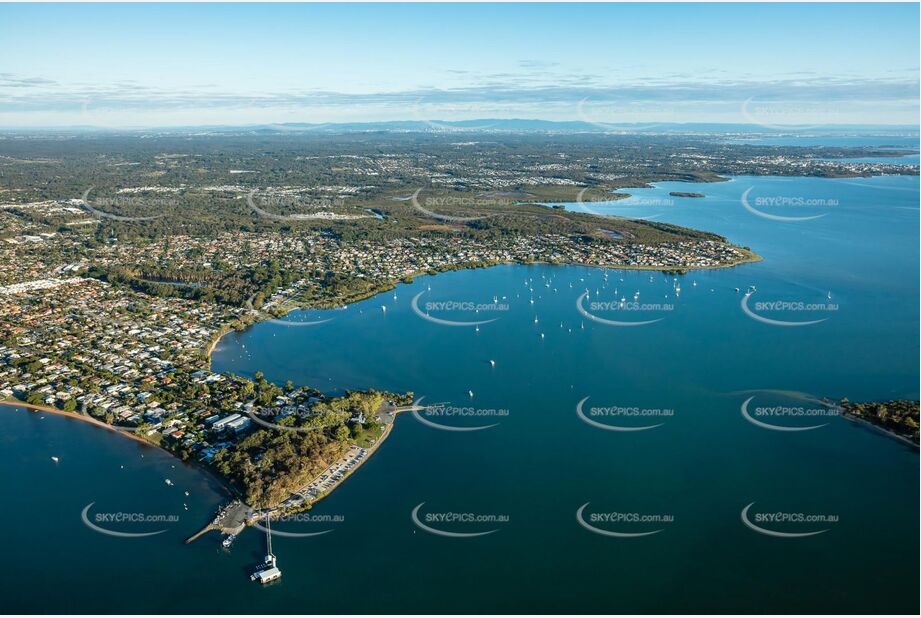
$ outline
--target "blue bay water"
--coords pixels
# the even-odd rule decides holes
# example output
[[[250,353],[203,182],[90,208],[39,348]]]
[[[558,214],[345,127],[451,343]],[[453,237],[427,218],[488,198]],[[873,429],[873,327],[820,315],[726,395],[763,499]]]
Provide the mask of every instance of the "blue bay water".
[[[435,419],[456,427],[498,423],[494,428],[465,432],[437,430],[403,413],[389,439],[367,464],[312,513],[343,516],[330,533],[312,538],[276,538],[275,547],[284,576],[280,583],[261,589],[245,577],[263,551],[261,535],[248,530],[227,553],[212,536],[185,547],[180,540],[206,521],[221,498],[207,478],[156,451],[67,419],[23,412],[1,414],[5,484],[19,502],[2,515],[6,529],[23,530],[6,543],[25,568],[38,572],[53,555],[52,580],[61,596],[40,595],[35,585],[3,581],[0,594],[11,611],[356,612],[918,612],[918,452],[871,429],[831,416],[820,429],[800,432],[769,431],[746,421],[739,408],[749,396],[766,405],[796,405],[790,390],[822,397],[861,399],[918,398],[918,178],[896,177],[839,180],[758,177],[711,184],[664,183],[652,189],[630,189],[630,200],[568,207],[712,230],[759,253],[765,261],[722,270],[696,271],[682,276],[567,266],[505,266],[426,277],[342,310],[293,312],[289,320],[334,319],[314,327],[264,323],[223,338],[213,358],[214,369],[309,385],[334,394],[353,387],[413,391],[427,400],[483,411],[507,410],[507,415]],[[80,510],[93,499],[102,507],[181,513],[180,522],[158,537],[119,539],[99,535],[80,523]],[[831,513],[840,519],[817,536],[773,539],[743,525],[740,511],[752,502],[761,513]],[[579,418],[576,405],[587,397],[584,407],[673,410],[648,431],[619,432],[600,429]],[[587,502],[592,513],[666,514],[674,520],[660,524],[595,522],[599,528],[632,532],[662,530],[648,537],[618,538],[594,534],[578,524],[575,512]],[[464,513],[508,517],[499,523],[426,522],[449,531],[497,531],[476,538],[448,538],[426,533],[409,516],[418,505],[422,513]],[[660,308],[632,313],[599,309],[597,315],[618,320],[660,319],[646,326],[614,327],[584,317],[575,303],[588,290],[583,306],[634,299]],[[749,306],[757,314],[789,321],[826,320],[806,327],[774,327],[743,312],[743,292],[754,284]],[[755,307],[766,300],[834,305],[834,310],[773,312]],[[740,200],[748,190],[748,202],[767,215],[821,218],[786,223],[754,214]],[[483,304],[480,312],[438,309],[441,300]],[[493,321],[474,327],[451,327],[425,320],[427,315],[455,321]],[[598,419],[627,426],[652,424],[647,418]],[[698,191],[705,199],[669,197],[669,191]],[[313,530],[308,525],[288,522],[279,530]]]

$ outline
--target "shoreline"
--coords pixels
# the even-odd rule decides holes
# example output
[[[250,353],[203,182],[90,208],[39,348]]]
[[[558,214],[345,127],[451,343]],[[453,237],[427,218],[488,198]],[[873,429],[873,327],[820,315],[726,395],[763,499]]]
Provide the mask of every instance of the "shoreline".
[[[417,277],[434,276],[448,272],[483,269],[499,266],[529,266],[533,265],[556,266],[564,266],[618,270],[631,270],[671,272],[667,268],[660,266],[587,264],[566,262],[562,263],[537,261],[531,262],[515,262],[504,262],[475,264],[436,272],[424,271],[416,273],[369,294],[360,294],[353,299],[328,306],[309,306],[291,300],[285,301],[294,304],[284,308],[284,315],[301,310],[331,311],[338,307],[368,300],[396,289],[400,284],[414,281]],[[372,457],[382,443],[390,436],[398,414],[395,412],[393,421],[385,426],[380,438],[368,451],[368,455],[321,496],[305,505],[311,508],[326,498]],[[231,332],[245,332],[257,324],[272,319],[270,315],[260,312],[259,317],[246,325],[242,331],[237,331],[232,327],[228,326],[219,330],[207,350],[206,354],[207,367],[212,368],[212,355],[223,337]],[[711,266],[692,267],[681,273],[683,275],[695,270],[713,270],[736,267],[744,264],[757,263],[765,259],[749,249],[736,247],[745,254],[745,258],[736,262]],[[270,507],[270,512],[284,511],[280,504]]]
[[[917,452],[921,447],[910,439],[904,436],[864,418],[842,411],[841,415],[844,419],[854,423],[859,426],[863,426],[892,439],[896,440],[913,449]]]
[[[22,408],[28,411],[48,413],[83,422],[127,438],[151,448],[159,450],[172,458],[201,472],[212,481],[226,494],[231,497],[236,497],[237,493],[227,482],[210,469],[196,462],[183,460],[165,448],[129,431],[77,412],[69,412],[52,407],[36,405],[18,401],[0,400],[0,406],[11,408]]]
[[[309,510],[332,494],[337,489],[352,475],[360,469],[377,451],[390,435],[394,424],[399,413],[394,413],[394,418],[392,422],[385,425],[381,435],[374,444],[366,448],[367,454],[360,462],[347,472],[325,492],[310,502],[305,502],[299,507],[289,507],[285,508],[280,505],[271,508],[269,512],[273,514],[280,514],[283,516],[286,511],[292,508],[296,512],[303,510]],[[294,492],[290,495],[296,495],[298,492]],[[312,483],[319,476],[311,480]]]
[[[19,407],[29,410],[39,412],[44,412],[85,422],[92,425],[120,435],[150,447],[158,449],[166,453],[175,458],[175,456],[164,448],[130,432],[104,422],[86,415],[75,412],[69,412],[49,406],[36,405],[13,400],[0,400],[0,406],[13,407]]]
[[[731,245],[745,254],[744,258],[735,262],[716,265],[681,267],[611,264],[590,264],[574,262],[549,262],[537,260],[526,262],[518,261],[474,263],[458,267],[435,271],[420,271],[391,282],[383,287],[371,293],[359,293],[348,299],[338,299],[336,303],[300,303],[294,297],[279,304],[284,317],[294,311],[330,311],[361,302],[392,291],[402,284],[411,284],[417,277],[434,276],[450,272],[484,269],[500,266],[523,266],[546,265],[544,266],[594,268],[631,271],[655,271],[669,274],[673,273],[687,275],[695,271],[721,270],[764,261],[764,257],[749,249],[735,245]],[[212,353],[223,336],[236,329],[231,328],[219,335],[207,352],[207,361],[210,367]],[[239,332],[244,332],[256,324],[272,319],[276,316],[270,316],[255,320]]]

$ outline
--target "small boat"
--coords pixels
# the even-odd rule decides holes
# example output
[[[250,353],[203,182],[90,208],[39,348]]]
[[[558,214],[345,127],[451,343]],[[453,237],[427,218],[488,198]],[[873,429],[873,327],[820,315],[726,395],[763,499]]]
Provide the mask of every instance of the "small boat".
[[[185,496],[189,496],[189,491],[185,491],[184,494]]]
[[[384,312],[388,311],[387,310],[386,306],[381,306],[382,311]]]
[[[474,396],[474,392],[472,390],[468,390],[468,393],[469,397],[473,398]]]
[[[173,482],[169,479],[167,479],[169,478],[165,479],[165,483],[169,486],[173,486]]]
[[[494,367],[496,363],[495,364],[495,360],[491,360],[489,361],[491,365],[492,366]]]
[[[232,544],[236,538],[236,534],[230,534],[224,538],[222,542],[222,547],[226,549],[231,547]]]
[[[59,458],[56,456],[51,456],[52,461],[56,463],[60,462],[59,461]]]

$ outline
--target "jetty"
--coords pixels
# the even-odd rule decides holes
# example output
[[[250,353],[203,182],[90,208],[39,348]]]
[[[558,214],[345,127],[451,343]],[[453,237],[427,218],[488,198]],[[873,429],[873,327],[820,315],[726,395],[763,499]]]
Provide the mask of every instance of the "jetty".
[[[262,584],[266,584],[281,578],[282,573],[277,566],[277,560],[272,550],[271,533],[271,514],[267,512],[265,517],[266,525],[267,551],[264,562],[249,578]]]
[[[186,540],[186,544],[193,542],[208,532],[214,530],[229,535],[236,535],[243,531],[246,522],[252,513],[252,508],[241,502],[236,500],[222,508],[211,522]]]

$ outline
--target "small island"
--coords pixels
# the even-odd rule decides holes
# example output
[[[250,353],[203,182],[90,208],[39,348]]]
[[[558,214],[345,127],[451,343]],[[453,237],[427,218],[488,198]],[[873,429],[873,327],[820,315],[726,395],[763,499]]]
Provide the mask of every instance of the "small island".
[[[673,197],[692,198],[704,198],[705,194],[694,192],[689,192],[673,191],[668,194]]]

